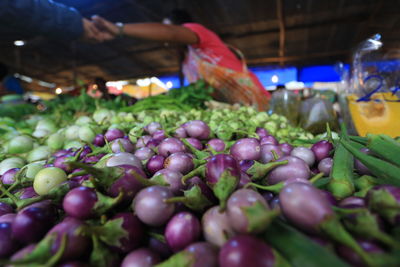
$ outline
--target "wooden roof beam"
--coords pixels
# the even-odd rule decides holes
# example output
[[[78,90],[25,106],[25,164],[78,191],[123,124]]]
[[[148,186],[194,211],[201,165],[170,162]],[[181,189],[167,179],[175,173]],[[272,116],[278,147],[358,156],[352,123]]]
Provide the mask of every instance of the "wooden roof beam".
[[[286,36],[285,27],[285,23],[283,1],[281,0],[277,0],[277,17],[279,24],[279,49],[278,54],[280,58],[284,58],[285,54],[285,40]],[[284,62],[283,60],[280,60],[280,65],[283,66]]]

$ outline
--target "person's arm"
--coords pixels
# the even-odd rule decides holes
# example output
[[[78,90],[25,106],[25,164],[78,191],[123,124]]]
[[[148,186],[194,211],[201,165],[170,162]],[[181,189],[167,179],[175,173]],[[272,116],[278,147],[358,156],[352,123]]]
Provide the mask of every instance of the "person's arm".
[[[30,35],[41,35],[49,38],[67,40],[72,40],[82,38],[90,39],[95,37],[97,29],[93,26],[89,20],[83,18],[77,10],[49,0],[0,0],[0,23],[22,33],[26,33]]]
[[[171,25],[167,25],[160,23],[130,23],[124,25],[122,34],[126,36],[148,40],[167,42],[171,42],[185,44],[196,44],[199,40],[197,35],[192,31],[182,26]],[[108,31],[113,35],[116,36],[120,34],[119,29],[115,24],[108,21],[98,16],[93,16],[92,19],[97,26]]]

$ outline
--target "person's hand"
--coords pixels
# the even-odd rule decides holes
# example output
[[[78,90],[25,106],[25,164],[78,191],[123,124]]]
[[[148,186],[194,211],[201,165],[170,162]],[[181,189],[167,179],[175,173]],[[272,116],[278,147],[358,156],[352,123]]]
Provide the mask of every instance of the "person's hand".
[[[118,37],[120,29],[113,23],[99,16],[95,15],[91,17],[94,24],[97,28],[103,34],[103,38],[105,38],[105,40],[109,40],[114,39],[117,35]]]
[[[94,41],[99,42],[103,41],[102,34],[99,29],[95,26],[93,22],[85,18],[82,19],[83,29],[83,34],[82,39],[86,41]]]

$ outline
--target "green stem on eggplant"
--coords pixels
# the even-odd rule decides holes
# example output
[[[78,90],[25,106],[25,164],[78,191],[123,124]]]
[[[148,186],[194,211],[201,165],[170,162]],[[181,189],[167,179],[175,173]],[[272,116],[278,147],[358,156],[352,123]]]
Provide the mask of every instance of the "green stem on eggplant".
[[[319,173],[315,175],[309,179],[310,183],[314,184],[314,183],[323,177],[324,177],[324,173],[320,172],[322,173]]]

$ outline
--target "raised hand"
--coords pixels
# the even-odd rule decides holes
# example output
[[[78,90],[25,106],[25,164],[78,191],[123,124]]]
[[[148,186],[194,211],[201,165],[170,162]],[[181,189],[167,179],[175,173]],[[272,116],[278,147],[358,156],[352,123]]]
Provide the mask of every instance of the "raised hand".
[[[120,30],[117,26],[117,25],[99,16],[95,15],[93,17],[92,15],[92,20],[97,29],[102,32],[103,36],[103,38],[107,38],[104,40],[110,40],[114,38],[120,34]]]
[[[94,22],[89,20],[85,18],[82,19],[83,27],[83,34],[82,38],[84,41],[93,42],[101,42],[113,39],[114,35],[110,33],[110,32],[103,28],[97,27],[97,26]]]

